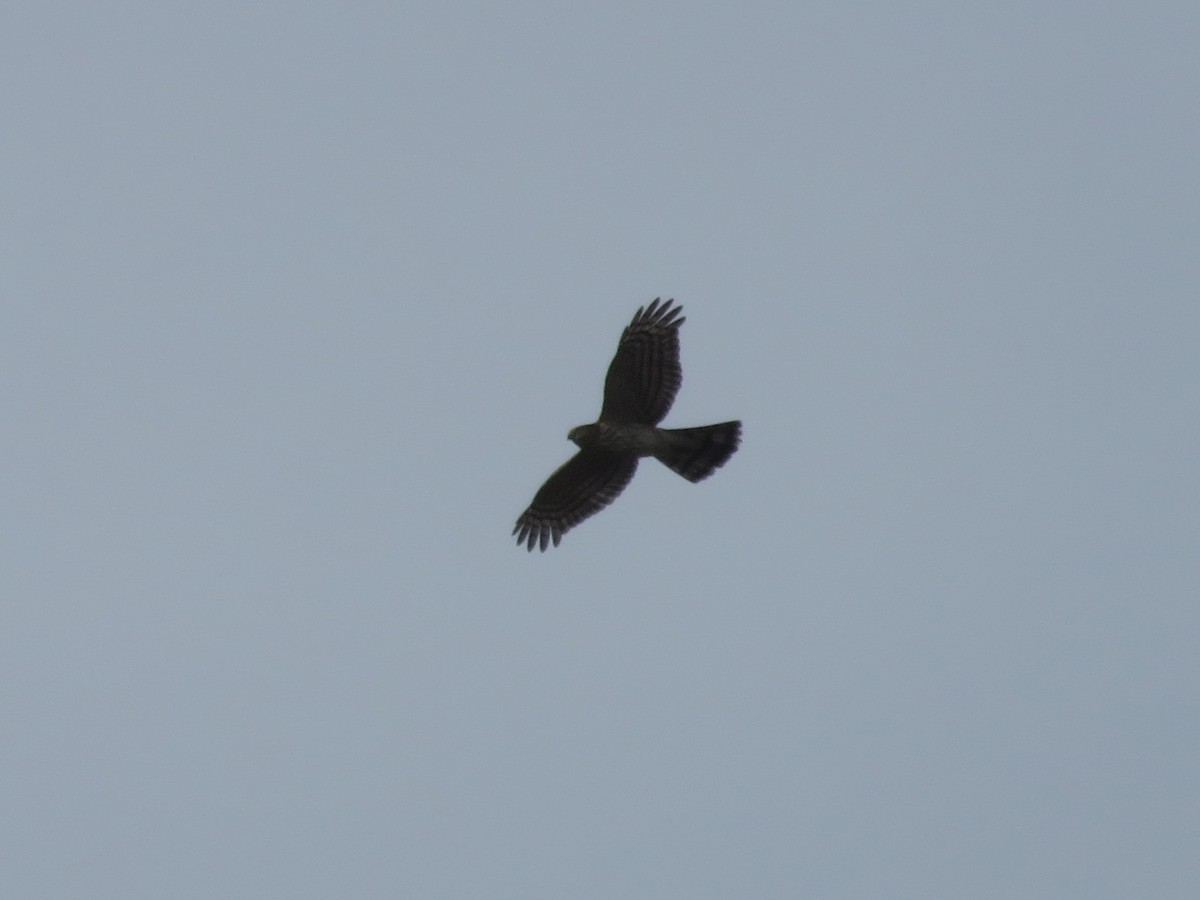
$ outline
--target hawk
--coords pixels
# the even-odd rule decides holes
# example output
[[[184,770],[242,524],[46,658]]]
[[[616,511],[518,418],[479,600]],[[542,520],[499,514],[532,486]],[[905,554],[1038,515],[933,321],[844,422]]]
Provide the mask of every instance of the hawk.
[[[545,551],[552,540],[556,547],[565,532],[613,502],[632,479],[640,457],[652,456],[690,481],[699,482],[725,463],[738,448],[741,438],[740,420],[693,428],[665,429],[656,427],[669,411],[682,381],[678,332],[685,319],[680,315],[682,308],[657,299],[638,311],[623,332],[606,377],[602,407],[598,421],[570,429],[567,437],[581,449],[549,477],[512,529],[518,543]]]

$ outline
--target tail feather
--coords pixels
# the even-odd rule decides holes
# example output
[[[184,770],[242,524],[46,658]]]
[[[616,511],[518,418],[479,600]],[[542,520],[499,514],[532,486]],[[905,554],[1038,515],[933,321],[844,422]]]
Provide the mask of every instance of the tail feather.
[[[741,424],[739,420],[701,427],[663,430],[668,439],[668,447],[655,454],[656,458],[689,481],[696,482],[703,480],[724,464],[738,448],[741,438]]]

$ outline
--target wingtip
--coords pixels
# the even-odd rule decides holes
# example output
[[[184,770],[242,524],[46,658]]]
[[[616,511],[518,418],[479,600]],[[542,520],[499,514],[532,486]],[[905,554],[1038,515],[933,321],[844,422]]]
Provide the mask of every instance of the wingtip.
[[[647,305],[639,307],[633,318],[629,327],[633,327],[640,324],[649,323],[673,327],[679,327],[686,319],[681,316],[682,308],[673,298],[668,298],[664,303],[660,296]]]

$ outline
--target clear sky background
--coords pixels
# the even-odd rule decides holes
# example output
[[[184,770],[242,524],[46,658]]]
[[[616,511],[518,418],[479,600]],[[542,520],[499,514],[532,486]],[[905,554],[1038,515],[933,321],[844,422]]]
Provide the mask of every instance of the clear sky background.
[[[1,16],[0,442],[0,897],[87,898],[1194,898],[1200,873],[1200,7],[1195,2],[1085,3],[58,3],[11,1]],[[682,302],[684,384],[668,425],[744,419],[744,446],[712,479],[695,486],[649,461],[621,499],[544,555],[516,548],[509,530],[544,478],[573,451],[566,430],[594,418],[616,339],[638,306],[659,295]]]

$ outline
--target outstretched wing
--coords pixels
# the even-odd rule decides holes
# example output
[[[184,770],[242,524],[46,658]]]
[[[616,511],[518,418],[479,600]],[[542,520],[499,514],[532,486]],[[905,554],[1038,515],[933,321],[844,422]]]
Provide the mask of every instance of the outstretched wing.
[[[537,544],[544,552],[551,541],[557,547],[563,534],[575,525],[609,505],[629,483],[636,470],[637,457],[626,454],[614,454],[589,449],[580,451],[552,474],[538,492],[529,508],[519,517],[513,530],[518,544],[525,543],[530,552]]]
[[[640,308],[622,334],[616,354],[608,370],[600,419],[618,422],[631,422],[654,425],[662,420],[670,408],[682,381],[678,329],[685,319],[680,316],[681,306],[672,307],[673,299],[661,305],[658,298],[645,308]]]

